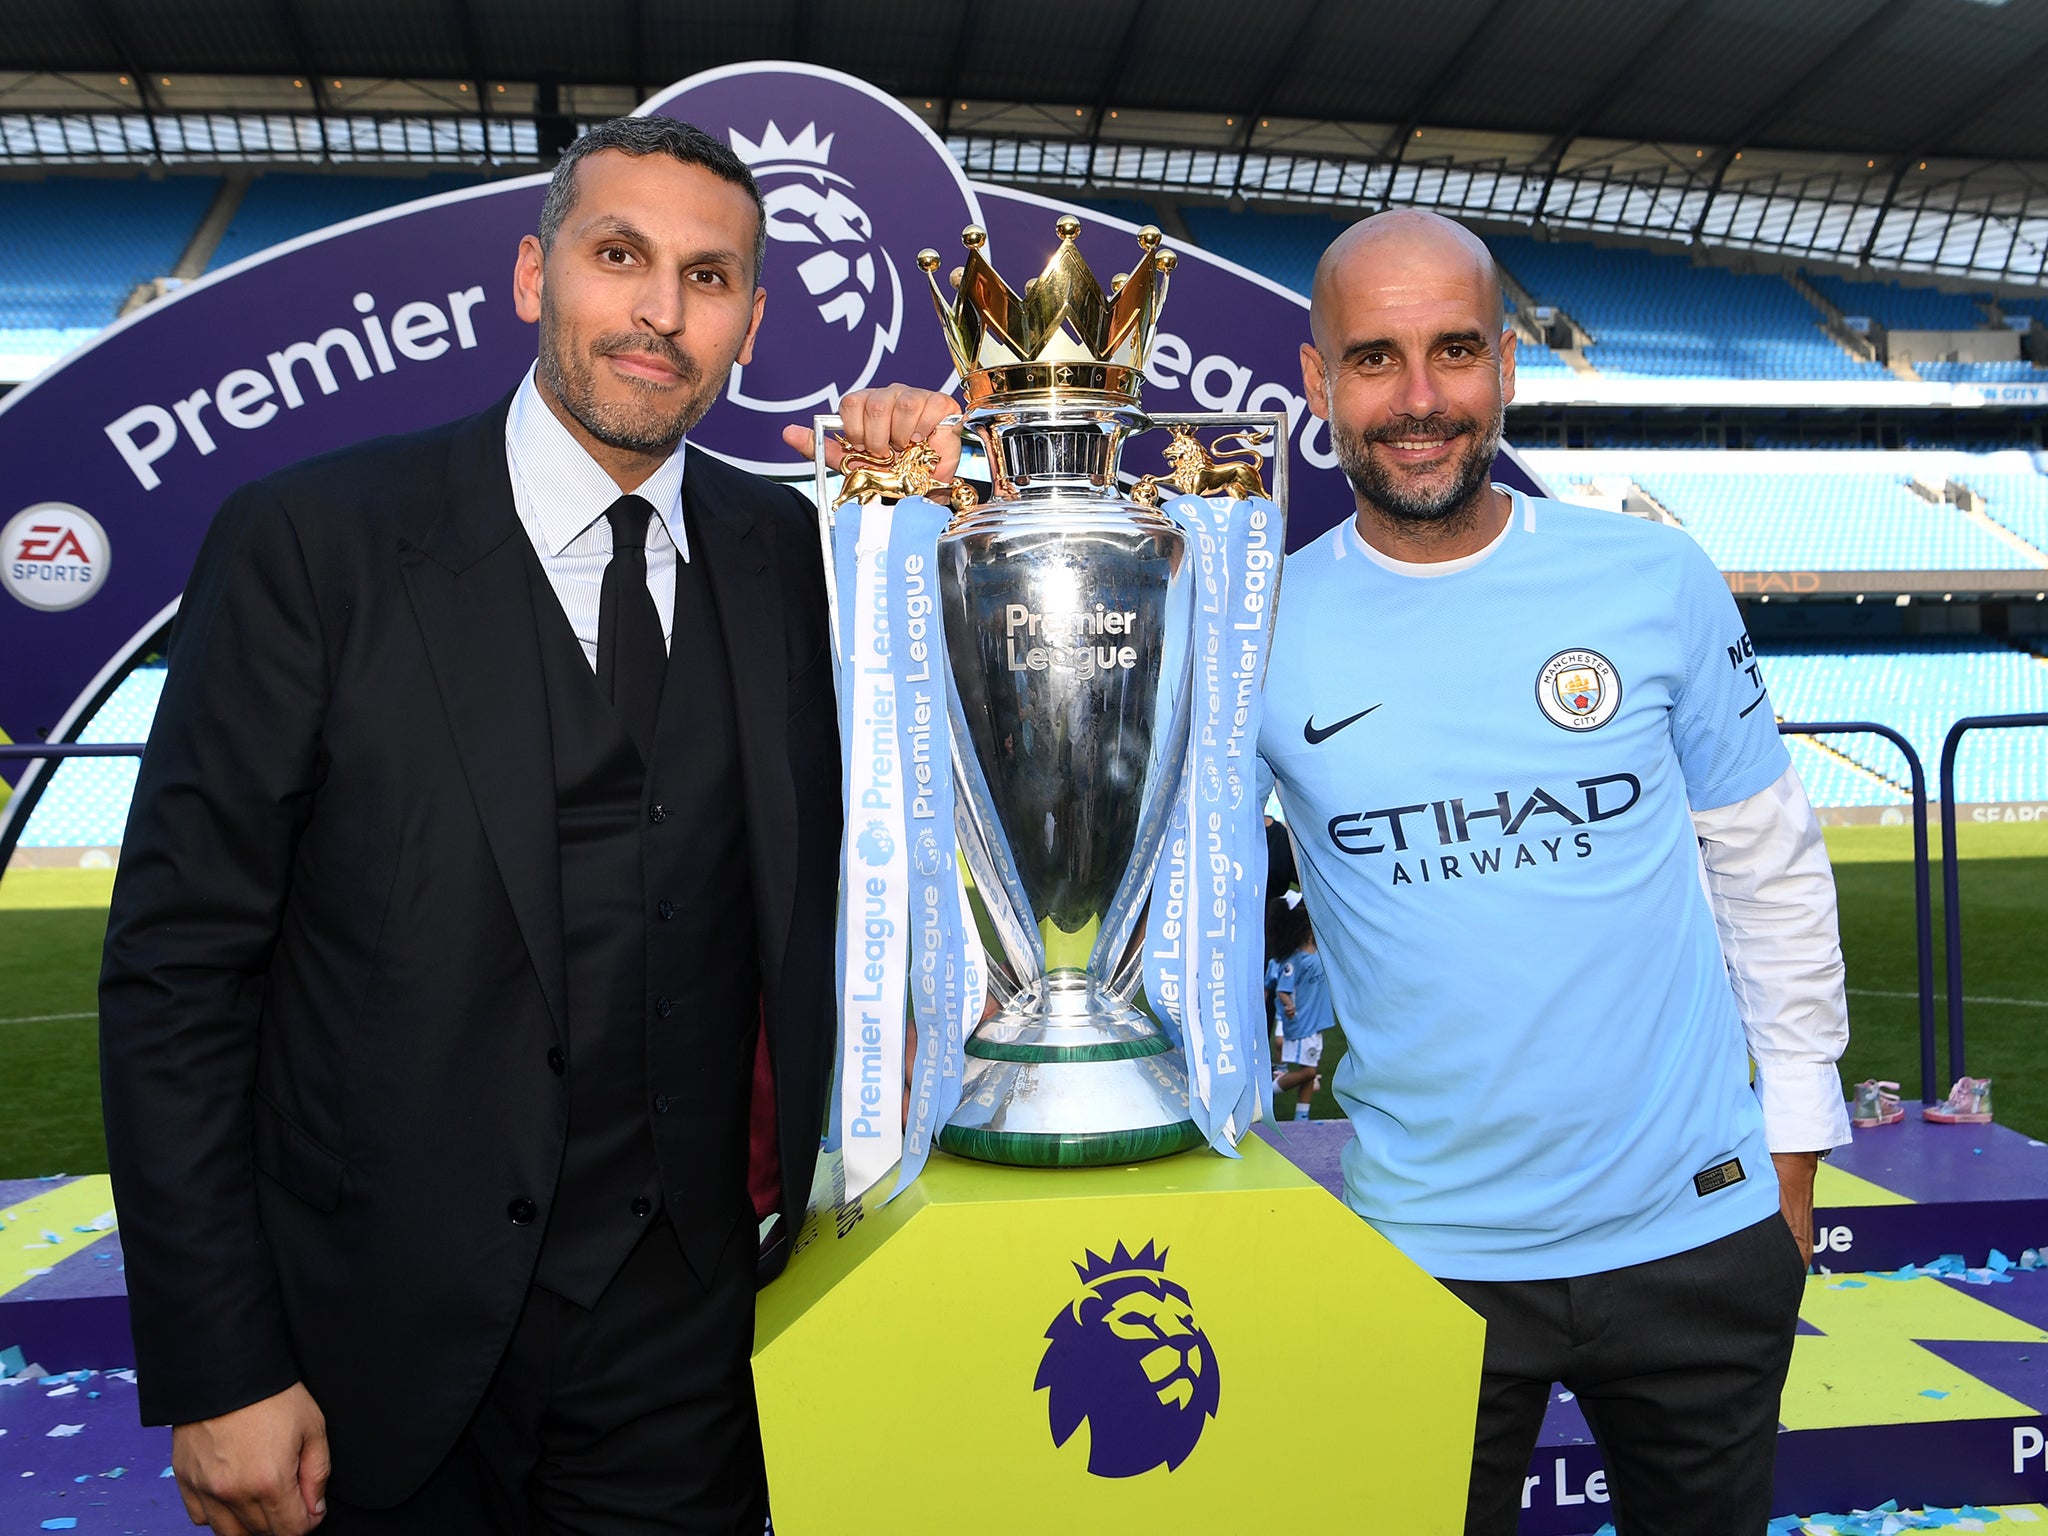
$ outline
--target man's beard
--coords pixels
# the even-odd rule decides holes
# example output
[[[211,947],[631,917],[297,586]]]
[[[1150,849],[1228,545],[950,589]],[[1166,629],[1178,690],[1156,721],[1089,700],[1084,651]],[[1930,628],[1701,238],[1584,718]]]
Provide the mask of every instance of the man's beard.
[[[1330,418],[1332,441],[1339,463],[1358,497],[1390,521],[1413,524],[1444,524],[1469,514],[1489,481],[1504,425],[1504,409],[1497,409],[1487,430],[1482,433],[1476,420],[1453,418],[1440,413],[1420,421],[1403,420],[1368,433],[1354,433],[1339,422],[1333,412]],[[1389,441],[1463,437],[1466,445],[1455,461],[1456,474],[1449,486],[1437,491],[1412,490],[1403,484],[1397,472],[1376,462],[1369,452],[1370,444]]]
[[[563,336],[559,318],[543,292],[538,363],[542,381],[565,410],[598,441],[621,450],[650,455],[670,447],[703,418],[723,388],[724,376],[707,384],[697,363],[667,338],[641,331],[604,333],[591,340],[586,351],[574,351]],[[654,356],[678,373],[683,392],[680,399],[645,396],[618,402],[603,402],[597,397],[596,366],[600,358],[638,352]]]

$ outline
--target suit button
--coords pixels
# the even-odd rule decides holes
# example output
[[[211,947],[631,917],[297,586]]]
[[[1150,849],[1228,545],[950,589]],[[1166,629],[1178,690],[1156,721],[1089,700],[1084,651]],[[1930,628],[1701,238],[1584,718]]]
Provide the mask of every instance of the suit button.
[[[653,1107],[657,1113],[666,1114],[671,1106],[671,1101],[666,1094],[656,1096],[653,1102]]]
[[[658,1016],[665,1018],[672,1014],[673,1006],[672,1001],[665,997],[656,997],[654,1004],[654,1009]]]
[[[511,1201],[507,1208],[507,1215],[512,1224],[520,1226],[531,1224],[537,1215],[537,1208],[531,1200],[521,1198]]]
[[[664,821],[668,813],[667,808],[663,805],[658,803],[651,806],[649,812],[650,820],[654,823],[658,824]]]
[[[647,1198],[643,1196],[633,1199],[631,1209],[634,1216],[643,1219],[652,1213],[652,1202]]]
[[[562,1076],[565,1071],[565,1058],[559,1048],[550,1048],[546,1055],[546,1061],[549,1068],[555,1075]]]
[[[660,918],[664,921],[673,920],[675,909],[673,903],[667,899],[663,899],[657,905],[657,911]]]

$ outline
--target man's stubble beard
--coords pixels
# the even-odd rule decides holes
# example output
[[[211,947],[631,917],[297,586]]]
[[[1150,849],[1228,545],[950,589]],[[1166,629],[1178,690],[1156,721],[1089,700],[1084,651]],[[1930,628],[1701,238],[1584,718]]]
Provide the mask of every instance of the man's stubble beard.
[[[1370,434],[1354,432],[1339,422],[1332,401],[1327,401],[1333,447],[1340,465],[1358,498],[1391,523],[1449,528],[1476,519],[1504,431],[1504,404],[1496,407],[1488,430],[1482,434],[1474,420],[1437,416],[1421,422],[1403,421]],[[1419,496],[1405,490],[1392,472],[1375,463],[1369,451],[1370,444],[1418,434],[1427,436],[1456,434],[1467,444],[1457,463],[1457,474],[1451,485],[1442,492]]]
[[[723,390],[729,367],[707,384],[696,361],[666,339],[642,331],[598,334],[581,353],[573,349],[564,335],[557,310],[542,289],[538,365],[541,380],[561,406],[598,442],[625,451],[649,455],[671,447],[703,418]],[[595,371],[600,357],[634,352],[650,354],[677,370],[686,393],[674,404],[657,399],[608,403],[598,400]]]

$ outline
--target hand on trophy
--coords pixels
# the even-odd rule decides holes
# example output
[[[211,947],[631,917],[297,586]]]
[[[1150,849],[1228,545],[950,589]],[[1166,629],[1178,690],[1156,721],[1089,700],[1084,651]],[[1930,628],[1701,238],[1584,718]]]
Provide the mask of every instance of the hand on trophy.
[[[934,477],[943,483],[955,475],[960,454],[961,434],[957,419],[963,407],[952,396],[902,385],[856,391],[845,396],[840,405],[841,431],[846,447],[828,437],[825,452],[828,466],[837,471],[847,448],[884,456],[917,440],[927,440],[937,454]],[[792,423],[783,429],[783,441],[807,458],[814,452],[814,435],[810,426]]]

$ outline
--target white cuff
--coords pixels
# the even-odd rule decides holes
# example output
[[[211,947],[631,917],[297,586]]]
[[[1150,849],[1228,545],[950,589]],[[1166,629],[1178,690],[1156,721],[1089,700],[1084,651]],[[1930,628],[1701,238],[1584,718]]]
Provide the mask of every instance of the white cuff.
[[[1756,1060],[1755,1088],[1762,1106],[1768,1150],[1775,1152],[1816,1152],[1847,1144],[1852,1138],[1839,1072],[1832,1062],[1761,1057]]]

